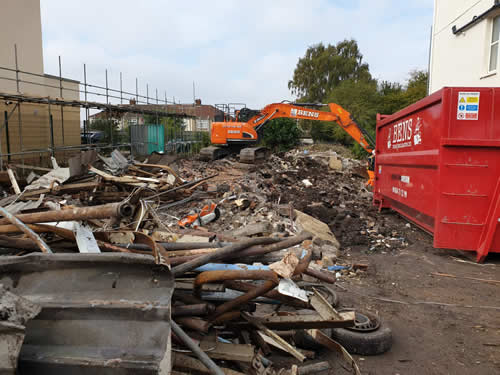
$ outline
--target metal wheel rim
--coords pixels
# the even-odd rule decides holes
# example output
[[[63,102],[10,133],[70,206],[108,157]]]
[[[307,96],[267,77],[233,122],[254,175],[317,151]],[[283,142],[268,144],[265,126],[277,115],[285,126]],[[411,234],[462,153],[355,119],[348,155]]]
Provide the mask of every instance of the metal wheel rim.
[[[380,321],[375,315],[364,313],[358,312],[360,311],[355,311],[355,327],[346,327],[345,329],[357,332],[371,332],[377,330],[380,326]],[[348,309],[342,309],[338,311],[353,311]]]

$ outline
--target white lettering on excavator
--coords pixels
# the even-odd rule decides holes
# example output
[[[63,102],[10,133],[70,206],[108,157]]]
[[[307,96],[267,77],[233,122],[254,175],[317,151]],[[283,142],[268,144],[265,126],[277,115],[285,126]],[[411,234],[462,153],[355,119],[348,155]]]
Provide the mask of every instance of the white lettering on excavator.
[[[412,119],[407,119],[409,120],[402,121],[398,123],[393,125],[392,133],[392,142],[390,140],[390,133],[389,135],[388,144],[389,149],[392,143],[392,148],[401,148],[413,146],[412,145],[411,139],[413,131],[412,124]]]
[[[319,116],[319,112],[315,112],[302,110],[294,108],[292,108],[290,112],[290,115],[295,117],[296,116],[301,116],[314,118],[318,118]]]

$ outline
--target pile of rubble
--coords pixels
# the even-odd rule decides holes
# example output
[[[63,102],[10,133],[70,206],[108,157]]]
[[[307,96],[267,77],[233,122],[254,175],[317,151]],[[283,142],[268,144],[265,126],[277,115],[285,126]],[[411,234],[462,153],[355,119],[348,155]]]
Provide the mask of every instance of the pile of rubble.
[[[362,162],[340,157],[333,152],[317,153],[295,150],[283,155],[273,156],[263,165],[244,165],[230,158],[209,163],[157,154],[142,162],[130,160],[116,150],[108,158],[91,151],[84,152],[69,160],[69,167],[59,167],[54,159],[54,168],[39,177],[33,173],[20,185],[13,170],[8,170],[10,186],[4,185],[5,191],[13,190],[1,200],[0,234],[2,283],[14,293],[41,307],[41,313],[26,326],[26,338],[19,358],[20,368],[42,373],[48,369],[101,371],[142,369],[146,373],[159,373],[173,366],[177,373],[250,374],[306,374],[329,369],[330,362],[306,363],[316,355],[313,349],[322,347],[337,353],[354,373],[360,373],[351,356],[342,346],[342,334],[358,327],[358,312],[335,310],[338,299],[329,285],[334,284],[337,277],[362,273],[368,265],[347,263],[343,254],[354,246],[365,246],[367,251],[400,248],[408,245],[399,230],[377,216],[371,202],[371,194],[364,186],[366,173]],[[75,321],[88,320],[88,310],[96,320],[110,322],[108,332],[93,336],[91,324],[81,324],[89,334],[79,336]],[[134,337],[141,346],[136,348],[130,337],[122,338],[127,327],[113,320],[134,321]],[[277,353],[291,358],[285,365],[272,360]],[[377,352],[386,351],[391,344],[388,340]],[[346,348],[355,353],[365,354],[346,343]],[[151,340],[157,340],[157,347],[152,350]]]

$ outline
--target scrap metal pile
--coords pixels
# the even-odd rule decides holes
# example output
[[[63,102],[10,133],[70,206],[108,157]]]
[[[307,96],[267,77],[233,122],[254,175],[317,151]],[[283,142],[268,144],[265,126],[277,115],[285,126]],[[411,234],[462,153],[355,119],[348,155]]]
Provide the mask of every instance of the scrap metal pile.
[[[228,158],[210,164],[194,160],[173,160],[170,156],[157,154],[142,162],[127,159],[116,150],[108,158],[88,150],[70,159],[68,168],[59,167],[54,159],[54,168],[39,176],[32,172],[21,184],[9,168],[4,198],[0,200],[0,235],[2,282],[11,292],[40,306],[42,311],[26,328],[26,339],[19,358],[20,368],[41,373],[55,368],[124,373],[163,373],[173,366],[173,373],[254,374],[306,374],[332,369],[332,361],[314,361],[318,347],[334,352],[348,372],[359,374],[357,365],[341,343],[354,354],[378,354],[390,348],[390,331],[384,331],[387,339],[375,348],[355,346],[356,334],[378,330],[380,323],[377,317],[350,310],[335,310],[339,301],[332,287],[337,277],[360,274],[368,265],[341,263],[338,258],[342,247],[332,230],[337,219],[319,220],[322,213],[337,210],[336,217],[363,221],[364,225],[352,230],[364,232],[374,245],[395,243],[406,246],[393,231],[378,228],[368,209],[369,194],[364,188],[360,163],[331,155],[321,164],[325,175],[307,173],[307,163],[318,163],[311,155],[295,153],[273,158],[263,166],[246,166]],[[80,337],[81,330],[92,331],[91,325],[80,323],[82,311],[90,311],[96,320],[106,316],[108,332]],[[357,190],[364,206],[353,213],[359,202],[336,201],[340,196],[349,194],[349,189]],[[114,324],[114,320],[133,321],[134,330],[127,335],[127,325]],[[155,322],[154,329],[139,328],[148,321]],[[323,192],[309,192],[322,182]],[[324,186],[324,179],[332,179],[332,185]],[[354,180],[349,188],[345,182],[346,178]],[[107,339],[115,334],[120,340]]]

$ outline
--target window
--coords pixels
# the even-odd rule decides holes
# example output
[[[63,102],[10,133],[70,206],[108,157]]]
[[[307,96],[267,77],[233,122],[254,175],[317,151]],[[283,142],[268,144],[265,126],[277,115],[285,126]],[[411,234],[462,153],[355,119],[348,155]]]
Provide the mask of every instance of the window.
[[[492,35],[490,49],[489,72],[497,71],[498,56],[499,48],[500,26],[500,16],[493,18]]]

